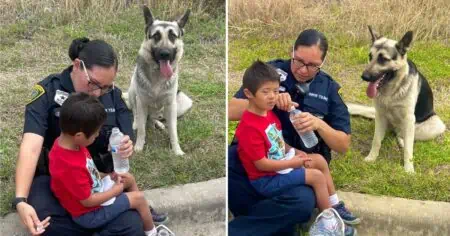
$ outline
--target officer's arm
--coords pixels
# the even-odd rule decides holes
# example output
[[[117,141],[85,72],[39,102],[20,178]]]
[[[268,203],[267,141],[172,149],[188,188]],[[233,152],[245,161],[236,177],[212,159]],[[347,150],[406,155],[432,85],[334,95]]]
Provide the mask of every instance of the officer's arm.
[[[16,169],[15,184],[16,182],[16,197],[27,197],[29,193],[30,188],[35,171],[43,144],[44,138],[38,134],[30,133],[24,133],[22,141],[20,148]]]
[[[246,99],[233,98],[229,101],[228,106],[228,119],[231,121],[239,121],[241,118],[243,113],[248,106],[248,100]]]
[[[338,92],[341,87],[336,83],[332,83],[329,95],[329,114],[325,118],[326,123],[322,121],[322,124],[318,131],[320,135],[328,146],[333,150],[340,153],[345,153],[348,149],[350,145],[351,139],[351,135],[350,116],[347,108],[343,101]]]
[[[345,153],[348,149],[349,148],[351,139],[351,135],[339,130],[334,129],[322,120],[319,119],[321,123],[318,130],[317,130],[319,134],[327,145],[333,150],[340,153]]]
[[[233,98],[229,101],[228,106],[228,119],[231,121],[239,121],[241,118],[243,113],[248,106],[248,101],[243,91],[243,90],[242,86],[236,93]]]
[[[23,135],[16,167],[16,174],[15,178],[16,186],[16,197],[28,197],[29,192],[32,181],[40,155],[44,140],[45,133],[48,126],[47,121],[48,113],[49,95],[41,85],[37,84],[33,89],[32,97],[29,104],[26,105],[25,114],[25,121]]]

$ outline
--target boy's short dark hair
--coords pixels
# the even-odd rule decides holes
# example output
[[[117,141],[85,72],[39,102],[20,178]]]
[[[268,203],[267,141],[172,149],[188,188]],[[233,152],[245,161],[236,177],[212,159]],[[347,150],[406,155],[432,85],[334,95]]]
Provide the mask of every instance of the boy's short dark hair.
[[[255,94],[257,90],[261,87],[263,83],[270,81],[275,82],[277,81],[280,82],[280,75],[276,71],[274,67],[270,65],[259,60],[257,60],[248,68],[246,70],[243,77],[243,88],[249,90],[253,94]]]
[[[60,126],[61,132],[66,134],[73,135],[79,132],[83,132],[87,138],[91,137],[101,126],[106,120],[107,116],[106,112],[103,105],[96,97],[89,95],[85,93],[72,93],[63,104],[60,111]]]

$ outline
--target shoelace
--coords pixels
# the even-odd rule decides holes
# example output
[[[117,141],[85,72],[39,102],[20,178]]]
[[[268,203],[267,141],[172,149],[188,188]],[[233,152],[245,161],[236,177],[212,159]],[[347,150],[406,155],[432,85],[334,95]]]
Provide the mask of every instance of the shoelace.
[[[337,210],[339,214],[344,216],[347,217],[353,217],[352,213],[351,213],[346,209],[345,205],[342,204],[341,206],[337,207]]]

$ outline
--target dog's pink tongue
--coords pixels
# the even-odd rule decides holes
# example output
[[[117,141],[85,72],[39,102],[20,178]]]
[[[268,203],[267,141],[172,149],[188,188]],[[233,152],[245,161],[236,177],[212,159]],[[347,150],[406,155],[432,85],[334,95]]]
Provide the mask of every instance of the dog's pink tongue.
[[[378,79],[377,81],[373,82],[369,82],[368,88],[367,88],[366,92],[368,97],[370,98],[374,98],[377,94],[377,88],[379,81]]]
[[[172,66],[171,68],[170,61],[162,60],[164,61],[160,61],[160,72],[163,77],[167,79],[170,79],[172,77],[173,73]]]

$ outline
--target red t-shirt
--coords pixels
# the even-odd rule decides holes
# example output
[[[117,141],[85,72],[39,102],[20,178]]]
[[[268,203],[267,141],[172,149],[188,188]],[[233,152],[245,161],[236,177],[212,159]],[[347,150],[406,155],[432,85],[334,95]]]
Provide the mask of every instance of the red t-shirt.
[[[284,158],[285,152],[285,145],[282,134],[280,121],[272,111],[268,111],[266,117],[257,115],[246,110],[243,114],[235,134],[238,141],[238,151],[239,157],[245,169],[250,180],[254,180],[264,176],[272,176],[278,174],[275,172],[269,172],[259,171],[253,162],[257,161],[263,158],[267,158],[277,160]]]
[[[49,169],[51,177],[50,188],[61,204],[72,216],[76,217],[99,208],[99,206],[93,207],[84,207],[79,201],[89,198],[92,193],[101,192],[102,188],[101,179],[89,152],[85,147],[80,147],[78,151],[70,150],[61,147],[58,142],[60,138],[56,139],[52,148],[49,154]]]

